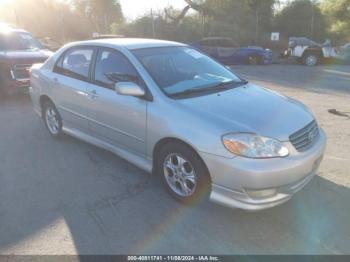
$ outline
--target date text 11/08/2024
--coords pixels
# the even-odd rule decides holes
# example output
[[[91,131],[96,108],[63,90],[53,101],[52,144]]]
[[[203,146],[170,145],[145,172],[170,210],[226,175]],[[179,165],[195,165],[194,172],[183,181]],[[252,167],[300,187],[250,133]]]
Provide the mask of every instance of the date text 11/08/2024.
[[[154,256],[128,256],[127,259],[129,261],[220,261],[219,257],[215,256],[209,256],[205,255],[197,256],[160,256],[156,255]]]

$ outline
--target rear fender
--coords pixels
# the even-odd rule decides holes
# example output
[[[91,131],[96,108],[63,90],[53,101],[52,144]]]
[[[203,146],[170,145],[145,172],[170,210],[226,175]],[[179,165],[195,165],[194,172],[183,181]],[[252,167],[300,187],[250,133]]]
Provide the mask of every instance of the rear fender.
[[[324,57],[322,49],[318,47],[308,47],[308,49],[307,47],[303,53],[302,57],[304,57],[306,55],[311,53],[317,55],[321,58],[323,58]]]

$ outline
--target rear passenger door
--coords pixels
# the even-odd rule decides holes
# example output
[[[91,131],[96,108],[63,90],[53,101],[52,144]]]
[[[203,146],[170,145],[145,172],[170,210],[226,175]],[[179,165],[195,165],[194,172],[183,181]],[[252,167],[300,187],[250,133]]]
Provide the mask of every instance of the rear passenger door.
[[[217,43],[216,39],[205,39],[200,41],[201,50],[208,55],[216,59],[218,59],[219,58],[218,53]]]
[[[117,94],[114,88],[116,82],[121,81],[133,81],[146,88],[141,78],[134,67],[126,56],[117,50],[106,48],[100,48],[95,63],[95,68],[93,76],[93,82],[89,87],[88,91],[91,95],[92,99],[89,105],[89,123],[92,134],[99,139],[107,143],[143,156],[145,155],[146,145],[146,124],[147,102],[145,99],[129,96],[125,96]]]
[[[95,47],[89,47],[83,46],[81,47],[75,47],[67,50],[60,58],[54,68],[53,76],[51,82],[53,87],[54,99],[60,113],[64,122],[64,126],[70,128],[77,129],[86,133],[89,131],[87,116],[88,110],[88,105],[90,102],[87,91],[90,80],[90,74],[92,62],[95,51]]]
[[[233,42],[232,40],[228,39],[222,39],[218,40],[218,55],[221,61],[224,63],[230,64],[231,63],[235,63],[236,55],[238,49],[238,45]]]

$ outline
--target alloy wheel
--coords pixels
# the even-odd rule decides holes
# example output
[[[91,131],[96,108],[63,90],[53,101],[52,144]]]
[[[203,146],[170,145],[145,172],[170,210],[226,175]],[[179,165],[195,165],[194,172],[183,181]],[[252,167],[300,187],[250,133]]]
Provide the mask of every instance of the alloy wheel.
[[[164,175],[167,183],[173,192],[182,197],[188,197],[194,194],[197,186],[197,176],[192,164],[182,156],[179,154],[174,153],[167,156],[164,161],[163,165]]]
[[[306,57],[306,65],[309,66],[314,66],[316,65],[318,60],[316,56],[314,55],[310,55]]]
[[[51,134],[55,135],[59,134],[60,130],[60,124],[58,115],[55,109],[51,106],[47,108],[45,116],[47,126]]]

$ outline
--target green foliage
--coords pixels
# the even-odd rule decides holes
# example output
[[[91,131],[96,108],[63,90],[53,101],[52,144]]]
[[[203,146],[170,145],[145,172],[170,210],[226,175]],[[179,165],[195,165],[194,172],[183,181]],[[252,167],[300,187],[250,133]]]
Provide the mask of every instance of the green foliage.
[[[327,18],[329,25],[329,30],[337,40],[338,39],[350,41],[350,0],[324,0],[321,4],[321,8],[322,12]]]
[[[63,1],[41,0],[30,1],[26,0],[14,0],[0,9],[0,16],[3,21],[12,23],[30,31],[39,36],[48,36],[63,42],[85,39],[91,37],[92,32],[120,34],[131,37],[141,37],[166,39],[184,42],[191,42],[207,36],[217,36],[230,37],[242,45],[252,44],[263,45],[268,42],[271,31],[279,31],[284,37],[295,36],[305,36],[320,42],[330,36],[342,44],[345,40],[350,41],[350,0],[298,0],[290,1],[279,11],[274,10],[278,3],[286,3],[286,1],[276,0],[184,0],[189,7],[182,10],[171,8],[153,15],[147,14],[131,22],[125,22],[119,0],[67,0]]]
[[[90,30],[92,27],[91,21],[79,15],[68,5],[63,2],[48,0],[37,0],[33,1],[23,0],[14,0],[14,1],[0,9],[0,16],[3,21],[18,25],[18,26],[27,30],[40,37],[47,37],[47,36],[62,42],[87,38],[91,34]]]
[[[93,22],[95,30],[100,33],[110,33],[110,28],[111,24],[121,24],[124,20],[120,3],[116,0],[74,0],[73,4],[79,12],[81,14]]]
[[[182,10],[167,9],[167,13],[159,14],[153,18],[153,23],[151,16],[147,15],[127,24],[120,28],[118,33],[129,36],[148,37],[153,37],[173,40],[185,42],[190,42],[206,36],[221,36],[232,37],[237,41],[246,44],[253,44],[262,42],[263,38],[271,29],[273,14],[273,9],[275,0],[234,0],[203,0],[199,1],[186,1],[197,11],[185,16],[181,16]]]
[[[265,33],[270,31],[273,17],[273,9],[275,0],[237,0],[233,1],[229,0],[206,0],[203,4],[207,10],[210,10],[206,26],[207,35],[218,36],[226,36],[234,38],[237,42],[252,44],[262,42]]]
[[[300,37],[304,36],[318,41],[323,41],[327,36],[327,25],[324,17],[318,5],[313,3],[309,0],[297,0],[292,2],[288,5],[279,13],[277,15],[275,19],[275,30],[280,32],[287,37],[296,36]]]

